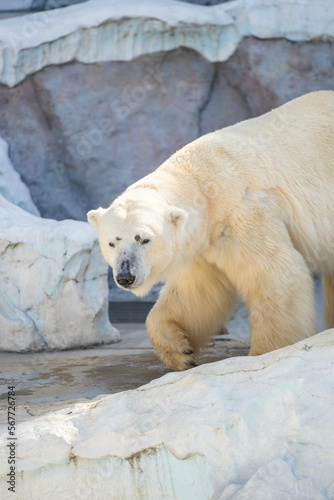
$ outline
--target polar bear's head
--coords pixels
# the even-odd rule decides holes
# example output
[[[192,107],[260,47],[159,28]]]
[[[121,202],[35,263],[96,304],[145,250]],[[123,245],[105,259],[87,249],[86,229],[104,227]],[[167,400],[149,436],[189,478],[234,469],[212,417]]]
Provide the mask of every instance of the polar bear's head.
[[[135,295],[140,296],[147,294],[154,285],[167,279],[173,270],[179,266],[180,258],[179,252],[184,226],[187,219],[187,211],[170,205],[166,202],[152,189],[137,188],[126,192],[116,199],[108,209],[101,208],[87,212],[88,222],[97,229],[99,242],[104,258],[113,269],[114,280],[119,287],[132,291]]]

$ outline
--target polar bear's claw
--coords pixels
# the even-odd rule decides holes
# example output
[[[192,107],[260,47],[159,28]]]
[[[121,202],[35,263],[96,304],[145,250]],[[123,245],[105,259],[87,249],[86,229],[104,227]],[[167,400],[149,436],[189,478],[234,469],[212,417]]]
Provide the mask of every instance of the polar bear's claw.
[[[190,355],[194,353],[194,351],[189,349],[190,350],[183,350],[183,354],[188,355]]]

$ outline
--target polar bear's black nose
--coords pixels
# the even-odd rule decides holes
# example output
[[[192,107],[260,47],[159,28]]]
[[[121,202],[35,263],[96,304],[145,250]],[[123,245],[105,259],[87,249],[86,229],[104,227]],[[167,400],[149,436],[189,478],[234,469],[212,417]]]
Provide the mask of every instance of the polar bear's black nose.
[[[135,280],[135,276],[128,272],[120,272],[116,277],[117,282],[122,286],[124,287],[128,287],[132,285],[133,284]]]

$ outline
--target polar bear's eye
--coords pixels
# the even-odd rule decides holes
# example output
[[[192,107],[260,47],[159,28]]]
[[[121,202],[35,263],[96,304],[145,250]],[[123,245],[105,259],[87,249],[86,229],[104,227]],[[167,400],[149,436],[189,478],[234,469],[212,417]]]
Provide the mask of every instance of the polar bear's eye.
[[[110,248],[111,247],[115,247],[114,243],[110,242],[109,243]]]
[[[144,240],[143,238],[142,244],[146,244],[150,242],[150,239],[146,238]]]

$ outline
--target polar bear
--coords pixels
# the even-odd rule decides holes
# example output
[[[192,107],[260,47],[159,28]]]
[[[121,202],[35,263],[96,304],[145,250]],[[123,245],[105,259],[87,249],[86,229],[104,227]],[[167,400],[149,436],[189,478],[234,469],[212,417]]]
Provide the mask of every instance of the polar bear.
[[[147,332],[157,353],[166,366],[174,370],[182,370],[195,366],[198,351],[228,318],[240,295],[249,310],[251,337],[250,355],[258,355],[296,342],[316,333],[314,297],[312,272],[322,273],[326,328],[334,327],[334,91],[319,91],[307,94],[263,115],[203,136],[179,150],[155,171],[132,185],[106,209],[99,208],[88,213],[88,221],[96,228],[103,255],[112,268],[116,284],[142,297],[158,282],[166,282],[158,300],[147,317]]]

